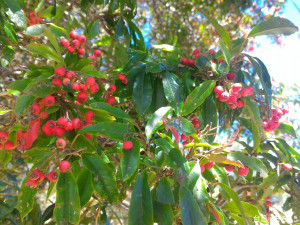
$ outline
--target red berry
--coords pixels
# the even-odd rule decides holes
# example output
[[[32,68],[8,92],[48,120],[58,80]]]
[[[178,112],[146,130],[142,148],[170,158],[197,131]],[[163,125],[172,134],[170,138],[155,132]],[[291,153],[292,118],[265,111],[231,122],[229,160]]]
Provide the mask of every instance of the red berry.
[[[238,174],[241,176],[247,176],[249,172],[249,171],[248,167],[243,167],[245,168],[239,168],[238,170]]]
[[[216,163],[212,162],[209,162],[204,165],[206,169],[211,169],[214,165]]]
[[[227,101],[228,104],[233,104],[234,103],[235,104],[237,100],[237,97],[233,95],[230,95]]]
[[[75,120],[74,118],[72,122],[73,128],[78,129],[82,126],[82,123],[79,118],[75,118]]]
[[[244,106],[244,102],[241,100],[237,100],[236,104],[238,108],[240,108]]]
[[[213,49],[210,49],[209,52],[210,55],[213,55],[215,53]]]
[[[87,92],[88,86],[86,83],[80,83],[80,89],[78,90],[83,91],[85,92],[86,90]]]
[[[80,88],[80,84],[76,82],[75,81],[72,85],[72,89],[78,91]]]
[[[200,49],[195,49],[193,52],[194,57],[197,58],[198,58],[201,52]]]
[[[53,80],[52,78],[52,83],[54,86],[58,86],[58,87],[62,85],[62,81],[58,78],[54,78]]]
[[[63,39],[62,38],[61,43],[64,48],[68,48],[70,44],[68,40],[67,39]]]
[[[89,89],[91,93],[95,93],[99,91],[99,85],[95,83],[95,84],[90,86]]]
[[[66,77],[70,79],[77,77],[76,76],[75,72],[73,71],[69,71],[66,73]]]
[[[238,83],[236,83],[232,85],[232,90],[235,92],[239,92],[242,88],[242,84]]]
[[[11,141],[8,141],[4,144],[4,148],[7,150],[11,150],[15,148],[15,144]]]
[[[121,73],[119,75],[118,73],[118,77],[121,81],[122,80],[126,78],[126,75]]]
[[[80,43],[81,45],[85,43],[86,41],[87,40],[85,35],[78,35],[77,39]]]
[[[76,49],[72,46],[69,46],[67,49],[68,52],[73,53],[75,50]]]
[[[189,138],[183,134],[181,134],[181,140],[185,141],[186,140]]]
[[[55,102],[55,98],[53,96],[49,95],[50,96],[46,96],[44,99],[46,105],[50,106],[54,104]]]
[[[246,87],[248,88],[244,88],[241,93],[242,95],[242,96],[246,97],[252,95],[253,93],[253,88],[251,87]]]
[[[237,97],[238,98],[242,97],[241,96],[241,93],[232,91],[231,94],[232,95]]]
[[[8,142],[7,141],[9,136],[8,133],[4,131],[0,131],[0,143]]]
[[[3,146],[0,142],[0,150],[2,150]]]
[[[51,128],[46,125],[48,124],[46,124],[42,126],[42,131],[46,134],[44,135],[50,136],[54,134],[54,128]]]
[[[102,57],[102,52],[99,50],[95,50],[94,52],[94,56],[98,58],[101,57]]]
[[[75,39],[79,36],[78,35],[76,31],[71,31],[69,34],[70,38]]]
[[[90,85],[94,85],[95,83],[95,78],[93,77],[88,77],[86,80],[87,84]]]
[[[266,204],[269,208],[272,204],[272,202],[270,201],[266,201]]]
[[[182,58],[181,63],[182,61],[182,64],[186,65],[190,64],[188,62],[188,59],[186,58]]]
[[[192,59],[188,59],[188,64],[189,66],[194,67],[195,65],[195,61]]]
[[[68,120],[66,118],[62,117],[58,119],[56,123],[58,127],[59,126],[64,128],[67,124],[68,122]]]
[[[65,69],[63,68],[56,68],[54,72],[56,76],[57,75],[61,77],[65,76]]]
[[[225,91],[224,90],[222,86],[216,86],[214,89],[214,93],[221,94]]]
[[[63,173],[67,172],[68,168],[69,170],[70,164],[68,161],[64,160],[65,161],[61,161],[59,165],[59,170]]]
[[[194,129],[195,128],[199,127],[199,120],[198,119],[194,119],[193,118],[192,123],[194,125]]]
[[[133,147],[133,143],[130,141],[125,141],[123,144],[123,149],[126,150],[131,150]]]
[[[106,103],[110,104],[108,105],[113,105],[116,101],[114,96],[107,96],[106,99]]]
[[[201,172],[202,174],[205,170],[205,166],[204,165],[200,165]]]
[[[40,106],[37,104],[35,104],[31,106],[30,110],[32,114],[36,115],[40,113]]]
[[[291,164],[290,164],[287,163],[283,165],[284,170],[288,171],[291,170],[293,169],[291,168],[293,168]]]
[[[237,106],[236,102],[234,102],[232,103],[227,105],[232,109],[236,109],[237,107]]]
[[[51,182],[56,182],[58,178],[58,176],[57,172],[53,171],[49,173],[47,177],[47,179]]]
[[[107,93],[111,93],[110,94],[115,92],[116,90],[116,86],[114,85],[109,85],[111,86],[107,89]]]
[[[236,75],[233,73],[228,73],[227,75],[227,79],[230,80],[234,80]]]
[[[35,180],[29,180],[26,182],[26,186],[28,186],[30,188],[37,188],[38,184],[39,183]]]
[[[122,81],[122,83],[126,85],[128,82],[128,81],[125,77]]]
[[[225,63],[227,62],[223,59],[220,59],[218,62],[218,64]]]
[[[227,101],[229,97],[229,93],[227,92],[223,92],[221,95],[220,93],[219,100],[223,102]]]
[[[88,111],[88,113],[87,111],[85,115],[86,121],[91,122],[95,116],[95,113],[92,111]]]
[[[29,180],[40,182],[43,181],[45,176],[43,172],[39,170],[33,170],[29,175]]]
[[[38,176],[37,180],[35,181],[40,182],[42,182],[44,180],[45,176],[45,174],[41,171],[37,170]]]
[[[64,78],[62,82],[66,87],[70,82],[70,79],[68,78]]]
[[[60,127],[55,127],[54,130],[54,135],[58,137],[62,137],[65,133],[65,132],[64,128]]]
[[[229,165],[231,166],[226,166],[225,168],[227,172],[232,172],[234,170],[235,166],[233,165]]]
[[[77,97],[77,101],[81,103],[82,103],[86,102],[88,98],[88,94],[86,92],[82,91],[78,93]]]
[[[66,145],[66,141],[64,139],[60,138],[61,139],[57,139],[56,144],[57,148],[61,148],[61,149],[65,147]]]
[[[79,56],[83,56],[85,53],[86,52],[84,48],[81,47],[77,49],[77,53]]]
[[[72,47],[77,48],[79,47],[80,43],[79,41],[75,39],[75,40],[72,41],[71,44]]]
[[[72,131],[73,129],[73,125],[71,121],[68,121],[68,122],[64,128],[65,128],[65,131]]]

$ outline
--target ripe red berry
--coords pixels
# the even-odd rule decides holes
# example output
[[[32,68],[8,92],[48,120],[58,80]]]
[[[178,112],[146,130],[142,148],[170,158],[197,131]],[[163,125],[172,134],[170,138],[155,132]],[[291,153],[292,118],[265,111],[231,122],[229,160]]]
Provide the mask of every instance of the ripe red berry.
[[[64,78],[62,82],[66,87],[70,82],[70,79],[68,78]]]
[[[85,43],[86,41],[87,40],[85,35],[78,35],[77,39],[80,43],[81,45]]]
[[[56,127],[56,122],[52,120],[48,120],[50,121],[47,121],[45,125],[50,128],[53,129]]]
[[[231,94],[232,95],[237,97],[238,98],[242,97],[241,96],[241,93],[232,91]]]
[[[181,134],[181,140],[185,141],[189,138],[183,134]]]
[[[187,58],[182,58],[181,62],[183,63],[181,64],[188,65],[189,63]]]
[[[198,58],[201,52],[200,49],[195,49],[193,52],[194,57],[197,58]]]
[[[80,89],[78,90],[83,91],[85,92],[86,90],[87,92],[88,86],[86,83],[80,83]]]
[[[71,44],[72,47],[77,48],[79,47],[80,43],[79,41],[75,39],[75,40],[72,41]]]
[[[4,131],[0,131],[0,143],[8,142],[7,141],[9,136],[8,133]]]
[[[209,52],[210,55],[213,55],[215,53],[213,49],[210,49]]]
[[[266,201],[266,204],[269,208],[272,204],[272,202],[270,201]]]
[[[61,43],[64,48],[68,48],[70,44],[68,40],[67,39],[63,39],[62,38]]]
[[[227,79],[230,80],[234,80],[236,75],[233,73],[228,73],[227,75]]]
[[[95,83],[95,84],[90,86],[89,89],[91,93],[95,93],[99,91],[99,85]]]
[[[65,147],[66,145],[66,141],[64,139],[60,138],[61,139],[57,139],[56,144],[57,148],[61,148],[61,149]]]
[[[35,115],[39,114],[40,112],[40,106],[37,104],[33,104],[30,109],[31,113]]]
[[[95,78],[93,77],[88,77],[86,80],[87,84],[90,85],[94,85],[95,83]]]
[[[81,103],[82,103],[86,102],[88,98],[88,94],[86,92],[82,91],[78,93],[77,97],[77,101]]]
[[[55,98],[53,96],[49,95],[50,96],[46,96],[44,99],[46,105],[50,106],[54,104],[55,102]]]
[[[28,186],[30,188],[37,188],[38,184],[39,183],[35,180],[30,180],[30,179],[26,182],[26,186]]]
[[[45,176],[43,172],[39,170],[33,170],[29,175],[29,180],[40,182],[43,181]]]
[[[244,102],[241,100],[237,100],[236,104],[238,108],[240,108],[244,106]]]
[[[284,170],[288,171],[291,170],[293,169],[291,168],[293,168],[291,164],[290,164],[287,163],[283,165]]]
[[[237,99],[237,97],[233,95],[230,95],[227,101],[228,104],[231,104],[236,103]]]
[[[4,148],[7,150],[11,150],[15,148],[15,144],[11,141],[8,141],[4,144]]]
[[[118,77],[121,81],[122,80],[126,78],[126,75],[121,73],[119,75],[118,73]]]
[[[51,182],[56,182],[58,178],[58,176],[57,172],[53,171],[49,173],[47,177],[47,179]]]
[[[200,165],[201,172],[202,174],[205,170],[206,169],[204,165]]]
[[[75,39],[79,36],[78,35],[76,31],[71,31],[69,34],[70,38]]]
[[[59,165],[59,170],[63,173],[67,172],[68,168],[69,170],[70,164],[68,161],[64,160],[65,161],[61,161]]]
[[[249,171],[248,167],[243,167],[245,168],[239,168],[238,170],[238,174],[241,176],[247,176],[249,172]]]
[[[126,150],[131,150],[133,147],[133,143],[130,141],[125,141],[123,144],[123,149]]]
[[[242,88],[242,84],[240,83],[234,83],[232,86],[232,90],[235,92],[239,92]]]
[[[109,85],[111,86],[107,89],[107,93],[111,93],[110,94],[115,92],[116,90],[116,86],[112,84],[113,85]]]
[[[211,169],[214,165],[216,163],[212,162],[209,162],[204,165],[206,169]]]
[[[76,118],[72,120],[72,124],[74,129],[79,129],[82,125],[82,123],[79,118]]]
[[[64,128],[60,127],[55,127],[54,130],[54,135],[58,137],[62,137],[65,133],[65,132]]]
[[[77,49],[77,52],[78,56],[83,56],[85,53],[86,52],[84,48],[81,47]]]
[[[123,82],[121,83],[126,85],[128,83],[128,79],[124,78],[121,82]]]
[[[75,49],[73,46],[69,46],[67,49],[67,51],[70,53],[72,53],[76,50]]]
[[[61,77],[65,76],[65,69],[60,67],[61,68],[56,68],[54,72],[56,76],[57,75]]]
[[[62,81],[58,78],[54,78],[53,80],[52,78],[52,83],[54,86],[58,86],[58,87],[62,85]]]
[[[225,91],[224,90],[222,86],[216,86],[214,89],[214,93],[221,94]]]
[[[95,113],[92,111],[88,111],[88,113],[87,111],[85,115],[86,121],[91,122],[95,116]]]
[[[72,89],[78,91],[80,88],[80,84],[76,82],[75,81],[72,85]]]
[[[189,66],[194,67],[195,65],[195,61],[192,59],[188,59],[188,64]]]
[[[234,170],[235,166],[233,165],[229,165],[231,166],[226,166],[225,168],[227,172],[232,172]]]
[[[70,79],[72,79],[76,77],[76,75],[74,71],[69,71],[66,73],[66,77]]]
[[[218,64],[225,63],[227,62],[223,59],[220,59],[218,62]]]
[[[65,131],[72,131],[74,129],[73,126],[72,122],[70,121],[68,121],[68,122],[64,128],[65,128]]]
[[[221,95],[220,93],[219,100],[223,102],[227,101],[229,97],[229,93],[227,92],[223,92]]]
[[[113,105],[116,101],[114,96],[106,96],[106,103],[110,104],[108,105]]]
[[[244,88],[241,93],[242,95],[242,96],[246,97],[252,95],[253,93],[253,88],[251,87],[246,87],[248,88]]]
[[[60,117],[57,121],[57,123],[56,121],[57,126],[63,127],[63,128],[67,125],[68,121],[66,118],[62,117]]]
[[[98,58],[98,57],[102,57],[102,52],[99,50],[95,50],[94,52],[94,56]]]
[[[195,128],[199,127],[199,120],[198,119],[194,119],[193,118],[192,123],[194,125],[194,129]]]

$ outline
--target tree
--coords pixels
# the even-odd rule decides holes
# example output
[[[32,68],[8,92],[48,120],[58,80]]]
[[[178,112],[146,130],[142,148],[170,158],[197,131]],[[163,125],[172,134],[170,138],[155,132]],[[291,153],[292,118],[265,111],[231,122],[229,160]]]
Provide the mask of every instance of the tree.
[[[252,224],[256,221],[267,224],[272,212],[271,207],[277,194],[286,193],[282,211],[293,209],[293,223],[300,222],[298,198],[300,194],[299,178],[300,154],[283,138],[276,137],[275,130],[297,138],[294,128],[287,124],[280,124],[280,118],[289,112],[283,107],[272,108],[272,86],[268,70],[260,59],[246,54],[248,39],[261,35],[289,35],[299,30],[292,22],[280,17],[272,17],[257,24],[243,37],[230,38],[230,34],[212,15],[201,12],[212,26],[219,41],[215,49],[195,48],[192,54],[186,53],[179,46],[160,45],[153,51],[147,50],[141,30],[133,21],[137,8],[136,1],[88,1],[73,2],[54,1],[52,5],[45,5],[45,0],[34,3],[12,0],[0,0],[3,29],[0,37],[2,48],[1,64],[6,77],[11,72],[21,71],[17,80],[2,87],[6,89],[0,96],[6,98],[5,107],[1,108],[4,120],[0,127],[1,199],[0,221],[4,224],[12,223],[19,224],[29,221],[33,224],[106,224],[109,219],[114,218],[129,225],[166,224]],[[114,210],[126,207],[124,218],[119,218],[121,213]],[[285,224],[285,218],[281,218],[281,223]]]

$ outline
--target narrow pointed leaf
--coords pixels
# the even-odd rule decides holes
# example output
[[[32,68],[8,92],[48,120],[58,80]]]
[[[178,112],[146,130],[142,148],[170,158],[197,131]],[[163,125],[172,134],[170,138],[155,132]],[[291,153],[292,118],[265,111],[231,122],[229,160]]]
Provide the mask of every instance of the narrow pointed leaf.
[[[184,135],[189,136],[196,133],[196,130],[191,122],[183,117],[176,117],[171,119],[165,124],[167,125],[175,128],[175,130],[184,134]]]
[[[134,141],[133,144],[133,148],[130,150],[123,150],[123,156],[121,160],[120,165],[121,168],[123,181],[125,181],[131,177],[135,172],[136,171],[139,164],[140,154],[140,142],[138,141]]]
[[[204,125],[207,125],[211,124],[212,129],[213,128],[217,127],[218,121],[218,117],[217,113],[216,102],[215,98],[212,93],[211,95],[206,98],[203,104],[202,112],[202,116],[204,123]],[[214,129],[216,130],[210,132],[208,136],[205,137],[208,142],[211,143],[214,141],[216,132],[218,130]]]
[[[92,180],[92,173],[86,168],[84,168],[84,169],[80,171],[77,177],[76,184],[77,182],[78,192],[79,190],[80,204],[82,208],[90,199],[94,191]]]
[[[175,202],[172,190],[170,185],[167,179],[168,178],[163,177],[160,181],[157,188],[157,201],[164,204],[174,204]]]

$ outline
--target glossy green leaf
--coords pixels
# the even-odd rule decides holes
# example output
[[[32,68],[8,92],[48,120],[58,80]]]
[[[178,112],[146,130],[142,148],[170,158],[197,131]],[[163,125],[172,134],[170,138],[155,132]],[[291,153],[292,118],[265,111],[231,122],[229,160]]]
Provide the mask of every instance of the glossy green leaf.
[[[204,124],[205,125],[209,125],[210,123],[212,128],[213,128],[217,127],[218,121],[217,109],[216,105],[216,101],[214,95],[215,94],[210,94],[205,100],[203,104],[202,111],[202,116]],[[217,130],[215,129],[214,131],[207,133],[211,135],[209,135],[205,137],[206,139],[209,143],[213,143],[215,136]]]
[[[96,175],[96,186],[94,186],[95,190],[96,191],[102,196],[103,194],[103,197],[107,197],[108,199],[111,203],[116,201],[118,196],[118,191],[116,182],[115,177],[112,170],[101,157],[95,154],[84,153],[86,154],[82,154],[82,157],[83,163],[90,171]]]
[[[67,171],[66,173],[60,173],[59,176],[56,187],[57,192],[56,199],[56,203],[54,211],[54,215],[56,220],[56,223],[66,225],[71,223],[76,224],[80,223],[79,222],[81,208],[80,203],[80,199],[77,185],[74,176],[71,172]]]
[[[255,26],[255,27],[249,32],[248,37],[252,37],[262,35],[279,34],[290,35],[298,31],[299,29],[291,22],[287,19],[278,17],[272,17],[266,21],[264,21]]]
[[[90,199],[94,191],[92,180],[92,173],[87,168],[83,168],[79,173],[76,181],[78,189],[80,200],[80,204],[82,208]]]
[[[31,53],[36,54],[38,54],[46,58],[47,59],[59,62],[62,62],[63,60],[61,56],[51,47],[47,45],[41,44],[36,44],[32,43],[27,46]]]
[[[148,62],[146,65],[146,73],[158,73],[164,71],[165,69],[161,64],[154,62]]]
[[[221,50],[224,56],[225,60],[229,66],[230,64],[231,56],[229,50],[223,41],[220,41],[220,44]]]
[[[123,156],[122,158],[119,166],[121,167],[123,181],[125,181],[132,177],[133,176],[138,167],[140,158],[140,142],[138,141],[133,141],[133,148],[130,150],[123,150]]]
[[[196,133],[196,130],[193,125],[190,121],[183,117],[177,117],[170,119],[166,124],[167,126],[171,126],[175,128],[175,130],[182,133],[187,136],[189,136]]]
[[[68,34],[66,30],[62,27],[57,26],[56,24],[50,23],[49,24],[49,30],[54,36],[58,38],[59,37],[68,37]]]
[[[18,115],[25,115],[27,112],[29,107],[34,100],[36,98],[32,95],[21,95],[23,96],[19,96],[16,102],[16,104],[14,110],[15,114]]]
[[[143,171],[137,178],[135,183],[133,189],[131,197],[130,204],[128,220],[128,225],[153,225],[153,211],[152,200],[150,190],[148,183],[147,178],[148,177],[146,171]]]
[[[28,79],[24,79],[20,80],[17,80],[9,84],[8,87],[9,89],[16,90],[22,92],[30,82],[32,80]]]
[[[45,29],[45,25],[41,24],[38,24],[34,25],[27,27],[26,31],[25,29],[23,33],[28,36],[34,37],[38,37],[42,35],[43,34]]]
[[[31,163],[33,163],[41,159],[45,159],[46,158],[52,154],[52,151],[48,148],[50,147],[39,147],[35,148],[31,148],[23,153],[22,156],[24,158],[26,158],[26,162]]]
[[[176,114],[178,114],[180,111],[182,103],[182,88],[180,82],[178,78],[175,74],[171,73],[168,71],[167,71],[162,74],[162,79],[164,91],[166,97],[168,101],[173,108]]]
[[[153,210],[155,215],[158,219],[160,225],[172,225],[173,223],[173,217],[174,219],[173,211],[171,205],[167,204],[163,204],[156,201],[153,204]]]
[[[17,37],[16,32],[12,25],[8,23],[6,23],[3,28],[5,32],[5,33],[12,42],[16,44],[17,42],[18,44],[18,35]]]
[[[11,161],[12,157],[12,151],[10,150],[6,150],[2,149],[0,152],[0,163],[3,169],[7,168],[6,167],[6,164]]]
[[[212,93],[213,89],[215,86],[216,82],[212,80],[208,80],[210,81],[204,81],[201,85],[197,87],[189,94],[184,103],[182,108],[182,112],[181,115],[186,115],[192,112],[202,104],[208,96]]]
[[[2,51],[1,64],[2,67],[5,67],[12,61],[14,54],[15,53],[13,48],[11,47],[13,46],[5,46]]]
[[[172,189],[171,188],[170,184],[167,179],[168,178],[162,177],[160,181],[157,188],[157,201],[164,204],[174,204],[175,202]]]
[[[133,98],[136,108],[136,109],[139,114],[143,114],[146,113],[150,106],[151,105],[153,92],[151,81],[151,77],[150,75],[145,73],[140,73],[136,78],[133,88]]]
[[[237,215],[238,214],[228,213],[228,215],[237,221],[239,225],[246,225],[246,224],[243,218]]]
[[[21,8],[16,0],[3,0],[4,3],[6,7],[5,8],[5,12],[8,16],[11,21],[18,27],[23,28],[21,29],[26,29],[27,25],[25,14],[22,8]]]
[[[278,130],[279,130],[288,134],[295,138],[297,138],[297,135],[295,129],[293,128],[294,127],[288,124],[283,124],[281,123],[277,129]]]
[[[232,57],[236,56],[237,55],[241,52],[246,48],[248,43],[248,39],[240,38],[237,39],[232,41],[232,45],[230,49],[229,50],[230,53]]]
[[[51,33],[49,29],[45,29],[44,33],[45,33],[46,36],[54,48],[57,53],[59,54],[61,53],[59,45],[57,40],[56,39],[55,35],[52,33]]]
[[[132,131],[130,128],[132,127],[128,125],[123,123],[113,122],[103,122],[93,125],[89,125],[83,128],[79,131],[79,134],[85,134],[83,133],[92,134],[106,136],[113,140],[115,140],[122,141],[125,134]]]
[[[261,172],[265,172],[268,173],[268,171],[266,167],[262,162],[262,161],[257,158],[245,156],[246,155],[242,152],[237,151],[237,152],[232,153],[227,157],[233,160],[237,160],[241,161],[244,165],[250,168],[255,171]]]
[[[174,171],[176,175],[178,182],[185,184],[188,184],[188,180],[189,168],[185,157],[183,156],[182,155],[181,151],[175,148],[173,148],[167,153],[166,154],[166,162]]]
[[[91,39],[97,36],[98,35],[99,35],[100,28],[100,24],[98,20],[97,20],[93,22],[92,25],[88,31],[86,35],[87,39]]]
[[[42,215],[40,222],[42,224],[52,217],[53,216],[53,212],[55,207],[55,203],[52,204],[46,208]]]
[[[181,215],[183,225],[196,225],[194,224],[201,225],[207,225],[207,222],[200,209],[197,203],[190,190],[184,186],[181,186],[179,190],[179,196]]]
[[[263,180],[262,184],[259,185],[259,189],[264,189],[262,188],[268,187],[272,185],[275,185],[278,179],[278,177],[277,173],[270,173],[270,175],[269,175],[263,179]]]

